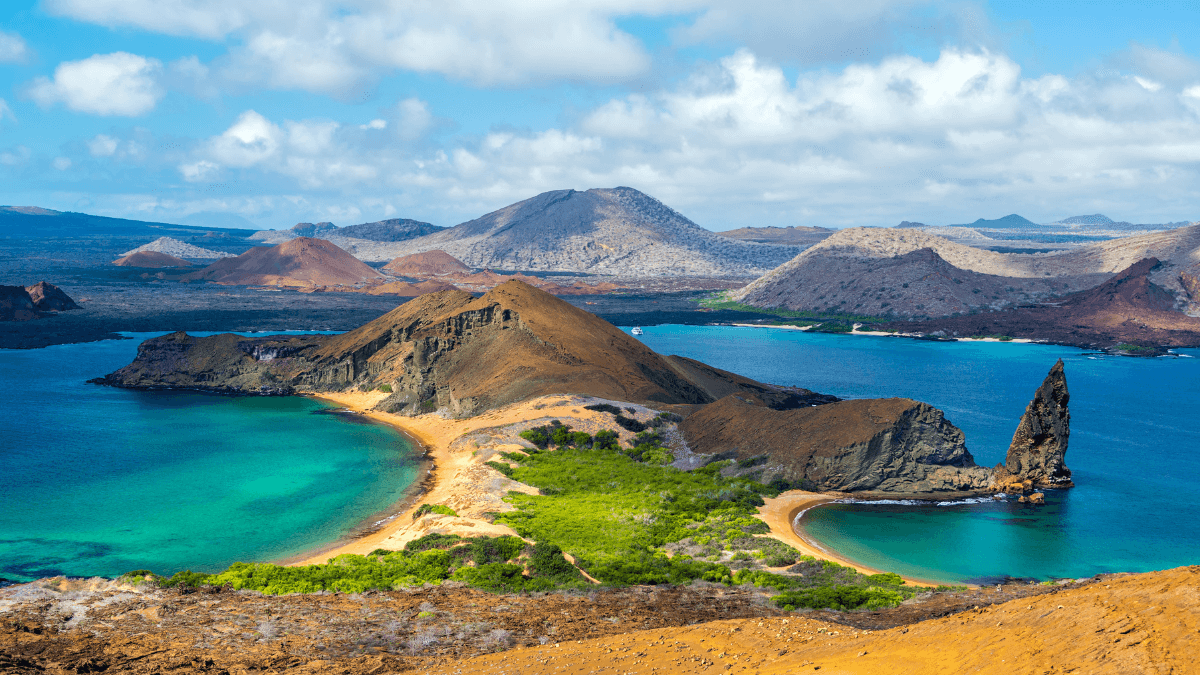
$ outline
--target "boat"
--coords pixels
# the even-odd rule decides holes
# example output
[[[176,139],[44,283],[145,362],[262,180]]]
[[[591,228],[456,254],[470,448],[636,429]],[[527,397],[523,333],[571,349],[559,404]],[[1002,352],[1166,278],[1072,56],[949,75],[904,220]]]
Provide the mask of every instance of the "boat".
[[[631,333],[634,335],[642,335],[643,331],[641,327],[635,327],[631,329]]]

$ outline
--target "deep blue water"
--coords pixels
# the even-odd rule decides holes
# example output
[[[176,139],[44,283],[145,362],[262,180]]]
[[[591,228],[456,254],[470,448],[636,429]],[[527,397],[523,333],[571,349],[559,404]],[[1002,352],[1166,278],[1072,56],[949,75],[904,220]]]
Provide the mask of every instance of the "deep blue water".
[[[684,355],[765,382],[803,387],[847,398],[902,396],[924,401],[944,410],[949,420],[965,431],[968,447],[981,466],[1002,462],[1023,410],[1057,358],[1064,360],[1070,393],[1071,433],[1067,461],[1077,488],[1047,492],[1047,505],[1039,508],[1011,503],[934,506],[830,505],[811,510],[800,523],[806,532],[833,549],[872,566],[920,578],[953,581],[1005,575],[1040,578],[1082,577],[1105,571],[1146,571],[1200,563],[1200,431],[1194,417],[1200,398],[1200,359],[1198,350],[1179,350],[1181,356],[1151,359],[1105,356],[1061,346],[971,342],[937,343],[898,338],[826,335],[775,329],[671,325],[644,328],[643,342],[660,353]]]
[[[153,334],[138,334],[136,339],[56,346],[35,350],[0,350],[0,385],[4,392],[3,426],[0,430],[0,578],[23,580],[56,574],[112,576],[141,567],[168,574],[185,568],[214,572],[236,561],[265,561],[292,555],[339,538],[360,522],[396,503],[416,476],[417,467],[407,441],[390,427],[328,412],[331,406],[303,397],[230,397],[191,392],[141,392],[87,384],[85,380],[105,374],[131,362],[140,341]]]

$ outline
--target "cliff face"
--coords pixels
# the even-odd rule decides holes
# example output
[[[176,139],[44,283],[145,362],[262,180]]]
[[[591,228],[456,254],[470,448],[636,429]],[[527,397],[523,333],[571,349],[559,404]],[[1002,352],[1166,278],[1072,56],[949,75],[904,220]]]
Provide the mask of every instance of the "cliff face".
[[[1071,473],[1064,461],[1068,445],[1070,416],[1068,408],[1069,396],[1063,363],[1060,358],[1052,368],[1026,409],[1012,440],[1005,463],[996,467],[997,483],[1013,484],[1028,481],[1036,488],[1072,488]]]
[[[942,411],[920,402],[901,398],[852,400],[790,410],[772,410],[744,396],[732,395],[707,406],[686,419],[680,426],[692,451],[739,459],[742,464],[755,464],[763,482],[779,479],[805,489],[824,491],[879,492],[912,494],[985,490],[991,485],[991,471],[977,466],[966,447],[962,431],[946,420]]]

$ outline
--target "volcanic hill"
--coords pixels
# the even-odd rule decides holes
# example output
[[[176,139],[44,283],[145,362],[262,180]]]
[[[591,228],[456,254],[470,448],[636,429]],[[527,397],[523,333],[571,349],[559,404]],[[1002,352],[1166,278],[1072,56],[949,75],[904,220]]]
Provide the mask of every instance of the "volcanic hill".
[[[29,287],[0,285],[0,321],[26,321],[42,317],[48,313],[80,309],[78,305],[64,292],[58,286],[42,281]]]
[[[440,232],[393,245],[387,257],[370,259],[360,250],[355,254],[370,261],[441,249],[471,267],[508,270],[576,272],[641,277],[678,276],[700,277],[723,276],[758,276],[800,253],[801,247],[744,242],[707,231],[655,199],[632,188],[620,187],[611,189],[561,190],[544,193]]]
[[[947,335],[1009,335],[1089,348],[1106,348],[1118,343],[1167,347],[1200,346],[1200,318],[1191,317],[1175,309],[1177,297],[1150,279],[1163,264],[1156,258],[1146,258],[1132,265],[1107,281],[1094,288],[1068,295],[1053,302],[1035,306],[1024,306],[1004,311],[945,318],[919,322],[891,322],[884,327],[905,332],[941,332]]]
[[[458,273],[470,275],[471,269],[452,256],[441,250],[433,250],[396,258],[382,268],[385,272],[398,276],[421,278]]]
[[[171,237],[161,237],[151,242],[121,254],[124,257],[143,252],[159,253],[178,258],[195,259],[217,259],[235,257],[231,253],[204,248],[187,243]]]
[[[786,481],[824,485],[828,489],[925,492],[984,490],[990,485],[990,470],[975,467],[957,429],[936,409],[908,399],[845,402],[806,390],[763,384],[690,359],[659,355],[631,336],[599,318],[526,283],[512,279],[479,298],[458,290],[426,294],[355,330],[336,336],[276,336],[249,338],[232,334],[195,338],[181,332],[145,341],[133,363],[101,379],[99,383],[135,388],[188,388],[243,394],[375,390],[385,385],[393,392],[376,405],[376,409],[413,416],[437,410],[456,417],[470,417],[504,405],[544,395],[571,394],[675,408],[691,416],[681,428],[698,453],[772,453],[771,470]],[[821,446],[820,453],[794,457],[788,448]],[[853,474],[855,479],[839,481],[827,477]],[[860,468],[877,460],[882,468]]]
[[[167,268],[190,267],[194,265],[191,261],[161,252],[145,250],[127,254],[111,262],[115,266],[149,268]]]
[[[256,247],[237,257],[222,259],[183,278],[190,280],[204,280],[225,285],[264,285],[297,287],[351,285],[381,278],[379,273],[328,241],[303,237],[299,237],[271,247]]]

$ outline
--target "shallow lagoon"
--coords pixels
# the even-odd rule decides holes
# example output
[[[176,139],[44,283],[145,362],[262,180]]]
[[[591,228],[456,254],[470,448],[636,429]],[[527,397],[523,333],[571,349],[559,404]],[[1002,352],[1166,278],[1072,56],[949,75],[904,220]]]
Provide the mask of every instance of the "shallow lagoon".
[[[967,445],[981,466],[1002,461],[1022,412],[1056,358],[1064,359],[1071,397],[1071,435],[1067,462],[1078,488],[1047,492],[1047,505],[1039,508],[1011,503],[943,505],[828,505],[809,511],[802,520],[804,530],[823,544],[865,564],[921,578],[955,581],[1010,575],[1043,579],[1088,576],[1104,571],[1145,571],[1200,563],[1200,499],[1200,430],[1194,421],[1200,386],[1200,350],[1179,350],[1181,356],[1150,359],[1104,356],[1069,347],[989,342],[928,342],[899,338],[813,334],[778,329],[671,325],[644,328],[643,342],[660,353],[684,355],[762,381],[803,387],[848,398],[906,396],[935,405],[966,433]]]
[[[304,397],[231,397],[179,391],[141,392],[87,384],[86,380],[115,370],[133,360],[138,343],[153,334],[137,334],[135,338],[30,350],[0,350],[0,384],[5,390],[5,420],[0,440],[0,578],[23,580],[52,575],[115,575],[141,567],[165,574],[186,568],[213,572],[240,560],[264,561],[289,556],[338,539],[363,521],[395,504],[417,475],[410,444],[392,428],[347,415],[331,414],[332,406]]]

